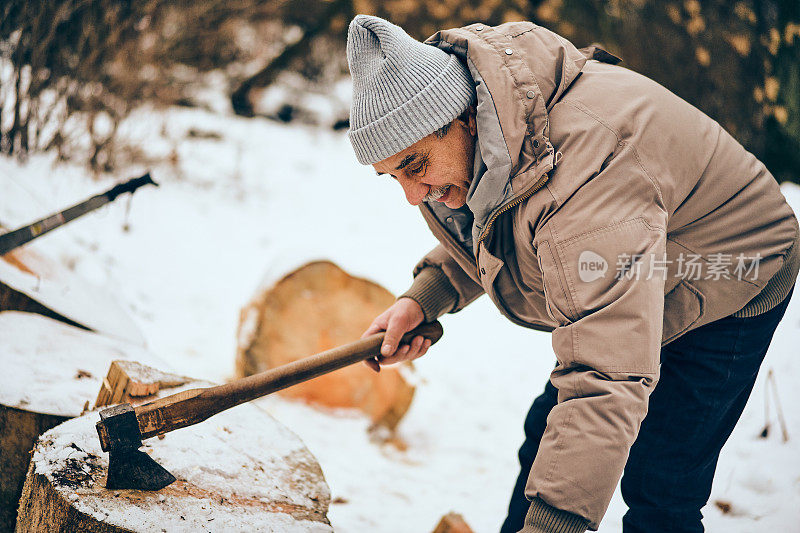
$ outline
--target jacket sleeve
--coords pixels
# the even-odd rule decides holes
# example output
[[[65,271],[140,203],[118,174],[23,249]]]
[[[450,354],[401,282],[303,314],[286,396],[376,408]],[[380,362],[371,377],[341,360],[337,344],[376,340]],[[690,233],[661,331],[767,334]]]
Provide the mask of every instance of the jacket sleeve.
[[[448,312],[457,312],[483,294],[483,288],[467,274],[449,254],[442,245],[439,245],[421,259],[414,269],[414,281],[409,289],[399,297],[410,298],[418,302],[423,310],[426,321],[433,321]]]
[[[538,498],[555,508],[587,519],[590,529],[596,530],[609,503],[647,410],[649,397],[658,380],[664,298],[664,275],[653,268],[664,256],[666,240],[666,214],[657,199],[647,197],[637,200],[628,195],[614,197],[611,190],[609,198],[580,197],[580,192],[563,205],[561,210],[540,228],[535,244],[543,275],[547,311],[558,324],[551,337],[558,363],[549,379],[558,390],[558,403],[551,411],[526,487],[526,496],[534,502]]]

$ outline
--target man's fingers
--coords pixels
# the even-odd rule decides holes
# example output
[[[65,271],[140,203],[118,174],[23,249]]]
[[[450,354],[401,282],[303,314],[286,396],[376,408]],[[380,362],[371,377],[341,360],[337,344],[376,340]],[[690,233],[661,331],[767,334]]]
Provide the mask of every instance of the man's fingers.
[[[426,338],[423,342],[422,346],[419,351],[416,357],[419,357],[424,356],[431,344],[431,340]]]
[[[390,365],[412,360],[420,357],[425,354],[432,344],[430,340],[422,336],[418,336],[413,339],[411,344],[403,344],[392,356],[377,356],[377,362],[381,365]]]
[[[361,336],[361,338],[363,338],[372,335],[381,331],[383,329],[373,323]]]
[[[408,330],[406,325],[406,321],[396,316],[392,316],[387,324],[385,337],[381,349],[381,355],[385,357],[394,354],[402,337]]]
[[[415,336],[412,340],[409,350],[406,355],[406,360],[409,360],[417,358],[425,340],[425,338],[421,336]]]
[[[361,338],[362,338],[381,332],[385,330],[387,325],[387,320],[382,316],[377,317],[364,333],[362,334]]]
[[[382,356],[377,357],[377,361],[382,365],[390,365],[394,364],[399,363],[405,360],[408,353],[409,348],[410,348],[408,344],[404,344],[391,355],[389,356]]]
[[[382,365],[390,365],[414,359],[419,357],[418,351],[413,348],[414,339],[411,345],[404,344],[392,355],[387,357],[382,355],[377,358],[378,362]],[[414,337],[416,338],[423,339],[423,341],[419,341],[421,345],[424,341],[423,337]]]

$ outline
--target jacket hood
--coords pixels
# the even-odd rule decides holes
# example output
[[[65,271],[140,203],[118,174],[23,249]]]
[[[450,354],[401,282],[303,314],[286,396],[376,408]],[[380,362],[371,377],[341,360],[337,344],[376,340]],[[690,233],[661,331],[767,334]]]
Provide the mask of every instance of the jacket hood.
[[[478,236],[495,211],[515,197],[524,193],[555,166],[554,151],[549,139],[548,111],[559,99],[579,75],[591,52],[581,51],[565,39],[546,29],[529,22],[517,22],[494,27],[478,24],[438,32],[424,42],[460,57],[466,63],[475,82],[477,98],[478,148],[487,168],[485,173],[471,185],[467,203],[474,216],[473,241],[477,247]]]

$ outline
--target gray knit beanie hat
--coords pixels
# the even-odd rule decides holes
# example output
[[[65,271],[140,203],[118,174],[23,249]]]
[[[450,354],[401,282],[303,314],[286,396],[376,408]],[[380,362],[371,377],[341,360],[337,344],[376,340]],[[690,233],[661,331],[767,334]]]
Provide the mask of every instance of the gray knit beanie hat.
[[[424,44],[412,38],[401,28],[376,16],[357,15],[348,26],[347,57],[353,80],[353,94],[348,135],[359,163],[367,165],[380,161],[403,150],[457,118],[476,99],[472,77],[458,58],[434,46]]]

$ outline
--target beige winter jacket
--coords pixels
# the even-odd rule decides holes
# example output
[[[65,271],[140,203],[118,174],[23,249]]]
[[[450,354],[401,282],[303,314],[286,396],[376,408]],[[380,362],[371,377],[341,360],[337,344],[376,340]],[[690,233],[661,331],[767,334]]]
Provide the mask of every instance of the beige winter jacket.
[[[713,120],[651,80],[612,63],[616,58],[598,49],[580,51],[562,37],[531,23],[511,23],[496,27],[477,24],[435,34],[427,42],[464,58],[476,82],[479,156],[487,168],[472,184],[467,204],[475,219],[464,235],[463,215],[424,203],[420,210],[440,244],[418,264],[409,296],[420,302],[428,320],[461,309],[484,292],[514,324],[552,332],[552,343],[558,363],[550,379],[559,392],[527,484],[526,496],[584,518],[595,530],[605,512],[647,409],[649,396],[658,381],[660,347],[688,331],[728,315],[751,316],[772,308],[789,293],[800,265],[797,221],[768,170]]]

